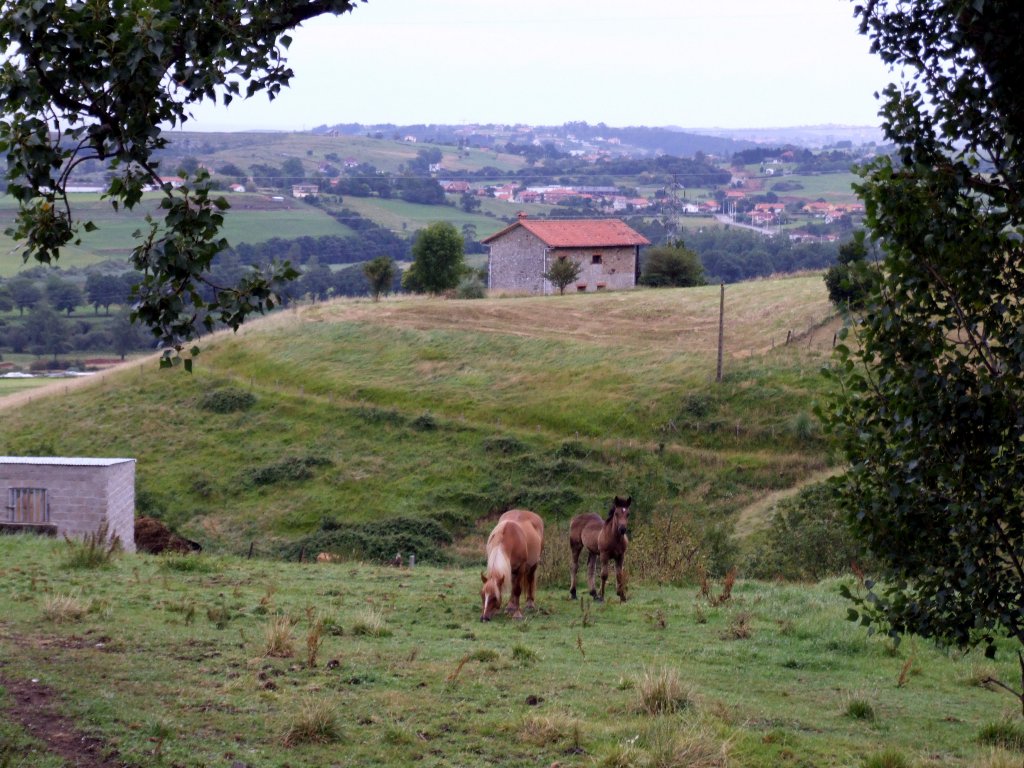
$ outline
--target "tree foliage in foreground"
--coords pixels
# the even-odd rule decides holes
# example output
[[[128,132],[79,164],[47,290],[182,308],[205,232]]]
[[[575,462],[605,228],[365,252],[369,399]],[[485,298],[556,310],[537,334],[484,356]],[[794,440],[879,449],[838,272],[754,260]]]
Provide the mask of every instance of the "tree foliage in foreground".
[[[1017,3],[920,0],[882,1],[856,6],[862,29],[883,61],[910,72],[912,77],[884,89],[882,114],[886,136],[898,146],[898,155],[878,158],[862,170],[858,190],[866,205],[866,225],[885,250],[879,286],[867,299],[851,345],[839,345],[834,372],[842,391],[826,415],[851,464],[841,483],[843,498],[861,536],[887,566],[866,595],[855,596],[854,618],[894,634],[912,633],[965,647],[981,645],[992,655],[999,637],[1024,643],[1024,308],[1024,143],[1024,58],[1024,6]]]
[[[7,155],[6,181],[20,208],[11,235],[23,243],[23,258],[50,264],[93,223],[79,221],[66,192],[76,167],[94,160],[104,164],[111,177],[105,192],[114,207],[134,208],[148,186],[161,190],[160,219],[149,215],[132,254],[133,265],[144,275],[136,288],[134,314],[171,350],[161,362],[170,365],[186,345],[219,320],[235,329],[249,314],[273,307],[276,287],[298,274],[286,263],[250,272],[234,285],[212,285],[207,273],[215,256],[228,247],[220,233],[226,201],[209,195],[209,179],[202,170],[177,189],[165,180],[178,169],[158,167],[155,155],[168,143],[164,131],[187,123],[192,105],[208,99],[225,103],[263,91],[273,99],[293,76],[282,53],[291,42],[285,33],[307,19],[326,13],[341,14],[352,10],[356,0],[285,0],[273,3],[232,0],[184,0],[74,3],[15,0],[0,8],[0,36],[8,45],[0,71],[0,150]],[[204,285],[213,289],[212,300],[198,289]]]

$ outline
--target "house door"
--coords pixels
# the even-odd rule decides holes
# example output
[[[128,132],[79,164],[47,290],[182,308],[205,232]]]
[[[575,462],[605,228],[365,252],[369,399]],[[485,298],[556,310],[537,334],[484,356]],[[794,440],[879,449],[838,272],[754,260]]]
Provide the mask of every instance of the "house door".
[[[10,517],[9,521],[16,524],[44,524],[49,522],[49,510],[46,489],[28,488],[10,488],[8,509]]]

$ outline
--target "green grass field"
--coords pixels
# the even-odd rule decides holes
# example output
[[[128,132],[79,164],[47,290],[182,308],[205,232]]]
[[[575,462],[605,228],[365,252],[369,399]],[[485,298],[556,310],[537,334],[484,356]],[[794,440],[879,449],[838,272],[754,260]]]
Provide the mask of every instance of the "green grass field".
[[[705,596],[697,585],[630,584],[630,602],[570,601],[560,573],[538,592],[538,610],[519,623],[502,616],[479,624],[479,569],[393,568],[359,563],[299,564],[230,557],[121,555],[106,567],[74,567],[82,552],[58,540],[0,536],[0,582],[5,607],[0,633],[0,762],[21,766],[62,766],[49,743],[54,730],[20,725],[34,711],[3,693],[30,687],[70,719],[62,727],[88,737],[116,764],[200,767],[242,763],[253,766],[573,766],[668,767],[889,766],[993,768],[1020,764],[1020,754],[992,747],[993,734],[1022,733],[1013,698],[980,685],[985,675],[1015,676],[1017,663],[1005,649],[996,663],[944,653],[925,643],[907,642],[897,647],[846,622],[836,580],[812,586],[739,582],[720,604],[725,585],[713,580]],[[553,532],[546,543],[552,554],[565,543]]]
[[[318,209],[287,196],[277,201],[258,194],[224,194],[231,206],[226,214],[223,234],[230,243],[259,243],[274,238],[292,239],[305,236],[314,237],[331,235],[341,237],[351,236],[353,231]],[[128,259],[135,241],[133,233],[145,227],[144,217],[148,213],[157,214],[158,195],[149,193],[134,211],[115,211],[95,194],[78,193],[72,196],[73,210],[84,220],[93,220],[99,229],[81,235],[81,244],[63,249],[59,263],[61,267],[80,267],[108,259]],[[25,267],[36,266],[35,262],[25,265],[13,240],[4,234],[0,234],[0,277],[9,277]],[[12,224],[16,208],[12,198],[0,195],[0,233]]]
[[[832,340],[831,312],[820,275],[729,286],[725,381],[714,383],[719,295],[718,287],[469,301],[405,298],[378,302],[346,300],[291,309],[206,341],[193,376],[143,366],[8,413],[0,424],[0,446],[4,453],[137,456],[139,495],[148,509],[216,549],[243,551],[254,534],[282,542],[313,534],[322,520],[340,514],[356,519],[433,517],[461,531],[492,510],[523,503],[562,520],[579,511],[602,507],[614,493],[634,493],[645,510],[685,515],[701,524],[730,523],[744,506],[826,469],[831,459],[810,411],[825,386],[819,373]],[[299,480],[256,485],[250,473],[286,462],[318,462]],[[245,411],[218,413],[203,404],[218,391],[251,392],[254,401]],[[800,343],[783,344],[792,333]]]

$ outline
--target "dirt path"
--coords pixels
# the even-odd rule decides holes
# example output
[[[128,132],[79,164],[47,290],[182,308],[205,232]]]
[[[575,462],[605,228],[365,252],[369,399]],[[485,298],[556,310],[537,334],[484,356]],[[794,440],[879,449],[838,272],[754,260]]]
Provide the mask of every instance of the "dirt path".
[[[814,474],[792,487],[773,492],[740,510],[735,527],[735,535],[742,539],[768,526],[771,521],[768,514],[777,503],[796,494],[805,487],[811,484],[823,481],[842,472],[841,468],[830,468]]]
[[[105,757],[105,744],[100,740],[83,734],[69,717],[61,715],[58,710],[59,698],[54,690],[38,682],[7,677],[0,665],[0,688],[4,689],[10,701],[5,711],[0,709],[7,721],[18,724],[31,736],[44,744],[49,751],[63,759],[67,765],[77,768],[121,768],[124,764],[115,757]]]

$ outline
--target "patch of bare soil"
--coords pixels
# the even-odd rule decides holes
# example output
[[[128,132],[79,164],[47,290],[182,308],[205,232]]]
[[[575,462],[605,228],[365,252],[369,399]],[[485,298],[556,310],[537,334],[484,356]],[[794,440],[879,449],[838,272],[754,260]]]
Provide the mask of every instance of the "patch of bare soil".
[[[55,691],[47,686],[32,680],[23,680],[7,677],[0,668],[0,686],[5,690],[10,701],[3,715],[8,721],[19,725],[34,738],[46,745],[47,749],[64,760],[67,765],[79,768],[120,768],[124,765],[115,755],[107,756],[104,742],[81,732],[71,719],[58,712],[59,698]]]

